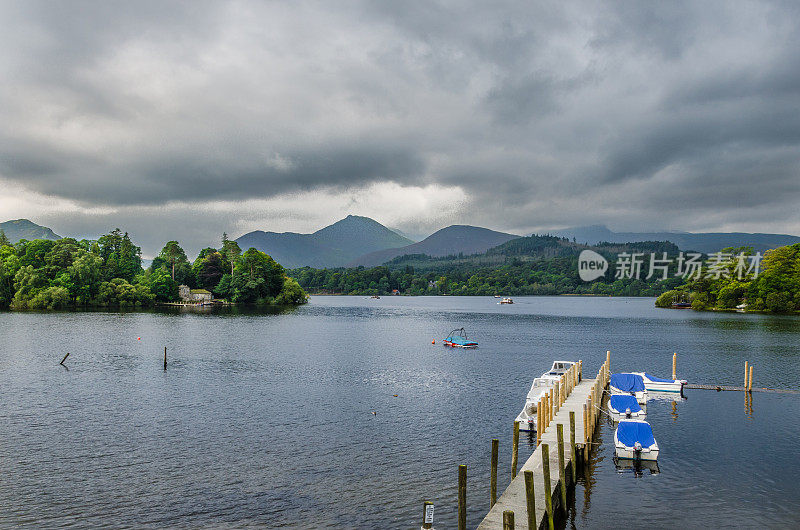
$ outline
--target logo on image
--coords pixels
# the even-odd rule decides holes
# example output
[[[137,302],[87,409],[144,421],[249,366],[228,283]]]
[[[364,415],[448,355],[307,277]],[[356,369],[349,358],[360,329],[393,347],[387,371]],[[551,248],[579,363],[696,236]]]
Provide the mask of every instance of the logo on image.
[[[600,254],[591,250],[584,250],[580,253],[578,261],[579,275],[582,280],[588,282],[603,276],[608,269],[608,261]]]

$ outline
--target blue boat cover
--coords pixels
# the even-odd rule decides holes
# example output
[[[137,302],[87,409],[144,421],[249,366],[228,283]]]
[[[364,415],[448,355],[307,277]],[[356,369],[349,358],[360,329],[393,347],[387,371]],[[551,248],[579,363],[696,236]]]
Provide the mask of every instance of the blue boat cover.
[[[630,395],[611,395],[610,400],[610,404],[612,409],[622,414],[626,413],[625,412],[629,407],[633,414],[642,410],[635,397]]]
[[[651,426],[647,422],[631,421],[621,421],[617,427],[616,433],[618,441],[628,447],[633,447],[637,441],[645,448],[652,446],[655,442]]]
[[[647,373],[645,373],[645,375],[649,380],[653,382],[664,383],[674,383],[675,381],[676,380],[670,379],[665,379],[656,377],[651,375]]]
[[[624,392],[637,392],[644,391],[645,389],[643,378],[639,375],[622,373],[622,374],[611,374],[609,385]]]
[[[451,336],[444,340],[446,340],[456,344],[463,345],[461,346],[468,345],[475,345],[478,343],[477,342],[470,340],[468,340],[460,336]]]

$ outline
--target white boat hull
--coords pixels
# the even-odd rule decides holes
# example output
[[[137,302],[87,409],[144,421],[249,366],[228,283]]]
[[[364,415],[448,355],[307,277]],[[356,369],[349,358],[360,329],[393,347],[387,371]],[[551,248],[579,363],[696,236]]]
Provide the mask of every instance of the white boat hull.
[[[645,386],[645,390],[655,392],[662,392],[681,393],[684,385],[688,382],[684,380],[675,380],[666,382],[660,381],[653,381],[644,373],[630,372],[641,377]]]
[[[609,385],[609,389],[612,395],[633,395],[636,397],[638,404],[646,404],[647,400],[647,390],[633,393],[629,392],[621,391],[621,390]]]
[[[638,458],[637,457],[634,450],[620,445],[616,447],[616,456],[621,459],[626,459],[635,460],[637,459],[644,461],[656,461],[658,458],[659,450],[657,449],[643,448]]]
[[[659,448],[657,443],[654,438],[654,443],[648,447],[642,447],[640,451],[637,452],[634,448],[626,445],[619,441],[616,430],[614,436],[615,454],[620,459],[626,459],[648,461],[657,461],[659,453]]]
[[[622,419],[637,419],[644,420],[646,417],[646,410],[644,406],[642,406],[642,410],[630,413],[632,414],[628,417],[625,411],[617,411],[611,407],[610,399],[607,406],[610,415],[614,421],[619,421]]]

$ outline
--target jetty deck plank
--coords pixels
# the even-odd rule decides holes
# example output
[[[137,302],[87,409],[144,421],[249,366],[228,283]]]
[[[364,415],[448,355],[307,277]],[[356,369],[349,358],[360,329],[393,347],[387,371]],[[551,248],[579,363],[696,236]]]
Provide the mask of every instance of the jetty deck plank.
[[[509,485],[477,528],[481,530],[495,530],[503,527],[503,511],[510,510],[514,512],[515,528],[527,530],[527,504],[523,471],[531,469],[534,473],[534,488],[537,525],[541,526],[546,515],[541,444],[523,465],[521,471]],[[595,379],[583,379],[572,391],[563,404],[542,436],[541,441],[550,445],[549,452],[552,502],[554,506],[560,504],[560,498],[556,493],[559,482],[559,468],[557,444],[557,424],[564,424],[565,465],[568,471],[571,464],[571,452],[569,448],[569,436],[570,430],[569,411],[575,412],[575,441],[581,446],[584,439],[583,408]]]

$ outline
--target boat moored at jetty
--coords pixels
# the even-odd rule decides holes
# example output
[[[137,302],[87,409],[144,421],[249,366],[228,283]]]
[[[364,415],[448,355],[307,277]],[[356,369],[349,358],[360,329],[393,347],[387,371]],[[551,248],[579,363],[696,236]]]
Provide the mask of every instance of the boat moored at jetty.
[[[610,396],[607,407],[613,419],[617,421],[623,418],[629,419],[633,418],[638,419],[645,419],[646,413],[635,397],[630,395],[617,394]]]
[[[629,374],[640,376],[642,379],[646,390],[656,392],[669,392],[682,393],[683,386],[687,384],[687,380],[667,379],[659,378],[643,372],[633,372]]]
[[[477,347],[478,343],[473,340],[468,340],[465,328],[461,328],[451,331],[447,338],[445,338],[443,342],[445,346],[455,347],[468,349]]]
[[[626,419],[619,422],[615,431],[614,440],[616,455],[619,459],[626,459],[654,461],[658,459],[659,452],[659,448],[654,437],[650,424],[645,421],[639,420],[630,420]]]
[[[540,402],[544,394],[548,392],[550,388],[553,388],[563,374],[566,373],[575,362],[567,361],[555,361],[550,370],[544,373],[539,377],[535,378],[529,391],[526,397],[526,402],[522,410],[516,419],[520,424],[520,431],[535,431],[536,427],[538,408]]]
[[[612,395],[617,394],[631,395],[636,397],[638,403],[642,404],[646,403],[647,397],[647,391],[645,387],[643,378],[639,375],[630,373],[619,373],[610,375],[609,386],[609,390]]]

